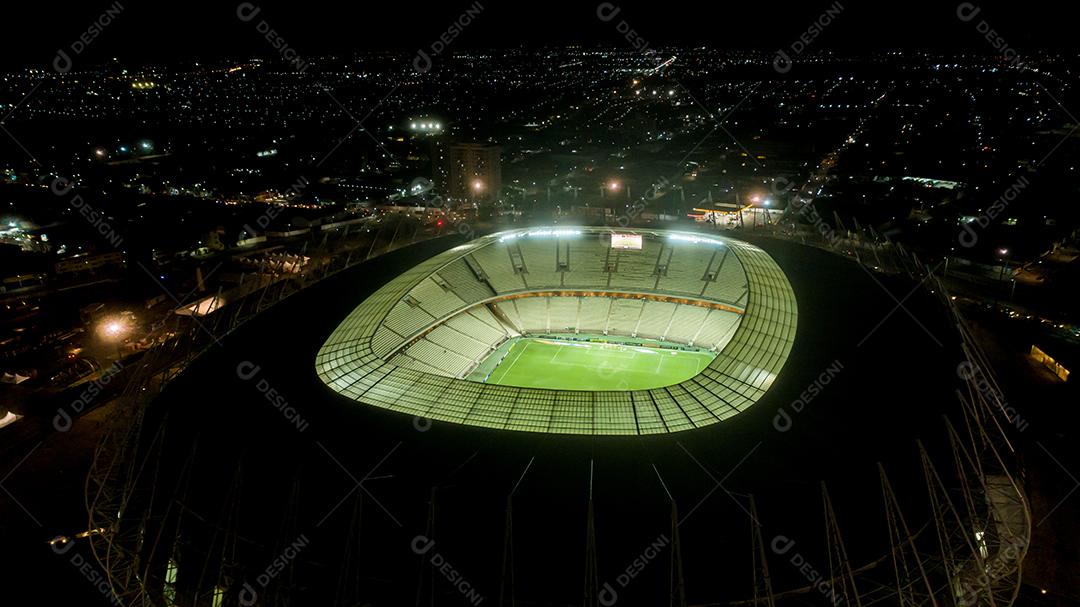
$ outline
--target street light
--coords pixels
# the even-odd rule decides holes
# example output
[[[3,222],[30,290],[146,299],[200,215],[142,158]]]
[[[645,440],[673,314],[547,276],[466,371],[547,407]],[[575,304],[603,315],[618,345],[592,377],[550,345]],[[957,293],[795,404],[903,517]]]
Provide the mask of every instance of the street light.
[[[1004,258],[999,276],[999,280],[1003,280],[1004,276],[1005,270],[1008,264],[1010,251],[1006,248],[1002,248],[998,250],[998,254]]]
[[[119,321],[108,321],[103,327],[103,331],[109,338],[118,338],[124,331],[123,324]]]
[[[617,180],[611,180],[603,187],[601,187],[601,198],[603,198],[605,190],[610,191],[613,195],[617,192],[623,187],[621,183]],[[630,190],[628,185],[626,189],[628,198]]]
[[[99,325],[98,332],[106,343],[113,343],[116,347],[117,358],[121,357],[120,347],[130,328],[124,318],[111,318],[105,320]]]

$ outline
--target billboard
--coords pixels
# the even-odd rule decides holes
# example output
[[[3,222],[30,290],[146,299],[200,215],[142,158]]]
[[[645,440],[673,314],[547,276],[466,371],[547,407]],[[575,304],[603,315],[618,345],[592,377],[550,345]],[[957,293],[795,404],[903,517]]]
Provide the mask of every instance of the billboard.
[[[613,249],[636,250],[642,250],[642,236],[638,234],[623,234],[613,233],[611,236],[611,246]]]

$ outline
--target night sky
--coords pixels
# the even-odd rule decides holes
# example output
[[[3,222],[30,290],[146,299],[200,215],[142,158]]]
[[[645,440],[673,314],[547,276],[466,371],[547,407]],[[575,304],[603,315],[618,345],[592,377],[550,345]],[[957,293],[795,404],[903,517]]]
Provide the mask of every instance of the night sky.
[[[482,0],[483,13],[455,41],[456,49],[573,43],[618,48],[628,44],[615,28],[622,19],[653,46],[671,43],[772,50],[788,46],[836,1],[791,2],[692,2],[679,0],[660,2],[613,2],[623,10],[611,23],[596,18],[599,2],[558,0],[536,3]],[[976,2],[982,11],[972,23],[957,18],[958,2],[951,0],[892,2],[841,0],[843,11],[815,42],[814,49],[855,50],[916,48],[990,52],[994,49],[975,27],[983,19],[1020,53],[1046,48],[1060,50],[1078,47],[1075,8],[1062,9],[1066,3],[1039,0],[1020,3]],[[289,3],[255,2],[262,10],[256,21],[265,19],[298,53],[308,56],[388,48],[410,50],[427,46],[476,0],[452,0],[436,3],[394,2],[331,2],[308,0]],[[106,34],[87,48],[84,58],[100,63],[115,57],[126,63],[156,62],[161,60],[274,55],[253,25],[236,18],[237,1],[151,2],[120,0],[123,9]],[[73,7],[47,2],[8,4],[5,8],[0,60],[11,66],[47,65],[57,49],[69,47],[113,2],[94,0]]]

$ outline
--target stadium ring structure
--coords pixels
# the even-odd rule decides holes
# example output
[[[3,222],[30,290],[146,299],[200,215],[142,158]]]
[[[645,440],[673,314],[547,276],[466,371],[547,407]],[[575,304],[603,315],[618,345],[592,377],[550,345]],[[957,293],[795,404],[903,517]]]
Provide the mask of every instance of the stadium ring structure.
[[[658,230],[583,227],[512,230],[485,236],[431,258],[391,281],[358,306],[332,334],[317,355],[317,373],[336,392],[363,404],[440,421],[506,430],[566,434],[619,435],[674,433],[719,423],[749,408],[764,395],[782,369],[793,345],[797,324],[797,305],[793,290],[782,270],[764,250],[745,242],[718,237]],[[489,384],[465,378],[509,339],[536,334],[583,334],[637,338],[691,346],[717,353],[710,364],[685,381],[652,389],[595,391],[548,389]]]
[[[1005,607],[1017,600],[1033,525],[1004,396],[956,304],[931,269],[901,247],[857,235],[814,242],[812,231],[757,240],[765,249],[713,235],[640,229],[547,228],[504,232],[448,249],[458,236],[403,247],[350,265],[348,252],[328,260],[332,242],[309,253],[314,276],[272,283],[198,324],[178,315],[179,347],[156,348],[143,377],[133,380],[95,455],[87,487],[91,547],[119,603],[141,607],[249,604],[254,587],[262,604],[403,605],[430,594],[444,604],[456,592],[407,538],[420,531],[440,547],[493,604],[608,605],[623,569],[660,530],[666,547],[619,604],[722,605],[949,605]],[[716,353],[707,370],[676,384],[626,392],[531,390],[469,380],[514,335],[594,338],[606,331],[617,342],[652,340]],[[879,338],[857,356],[844,355],[872,322],[847,323],[861,311],[887,311],[892,305],[862,261],[902,285],[924,285],[910,303],[936,329],[955,327],[958,350],[888,358],[892,343]],[[788,432],[767,422],[834,354],[848,363],[844,377]],[[248,361],[312,420],[310,432],[290,424],[252,378],[238,372],[237,361]],[[265,568],[299,540],[312,545],[264,587]],[[723,474],[727,499],[700,499],[712,468]],[[890,362],[900,365],[890,377],[918,378],[875,393]],[[393,411],[452,421],[423,429]],[[299,317],[309,324],[286,341],[276,329]],[[363,481],[404,479],[371,495]],[[802,308],[799,342],[794,348],[795,290]],[[777,548],[778,533],[800,544],[790,552]],[[359,481],[348,469],[378,463]],[[906,328],[885,325],[882,336],[902,337]],[[820,575],[809,579],[800,564],[811,564]],[[220,348],[216,334],[229,336],[229,348]],[[626,434],[595,440],[587,434]]]

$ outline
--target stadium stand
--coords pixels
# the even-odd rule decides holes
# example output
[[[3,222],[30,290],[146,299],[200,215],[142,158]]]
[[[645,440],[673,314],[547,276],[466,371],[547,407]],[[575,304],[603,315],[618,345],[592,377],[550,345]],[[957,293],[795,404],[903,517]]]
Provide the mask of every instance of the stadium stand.
[[[637,326],[634,331],[638,336],[653,339],[660,339],[666,334],[666,330],[671,321],[677,306],[673,303],[654,301],[646,301]]]
[[[384,286],[354,310],[319,351],[316,368],[325,382],[343,395],[375,406],[449,421],[516,430],[608,434],[642,434],[679,431],[726,419],[755,402],[774,381],[793,343],[798,312],[789,283],[773,260],[756,246],[717,237],[649,230],[626,230],[643,236],[641,250],[611,248],[609,228],[520,229],[477,239],[421,263]],[[681,384],[638,392],[575,392],[483,384],[462,379],[508,339],[522,334],[555,332],[604,334],[662,340],[719,351],[715,359],[699,374]]]
[[[495,295],[495,291],[485,282],[480,280],[464,259],[458,259],[438,271],[434,276],[438,276],[457,296],[462,302],[472,302],[484,300]]]
[[[606,327],[607,323],[607,319],[613,304],[613,300],[608,298],[582,297],[580,310],[578,327],[580,332],[593,333],[602,333]]]

